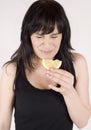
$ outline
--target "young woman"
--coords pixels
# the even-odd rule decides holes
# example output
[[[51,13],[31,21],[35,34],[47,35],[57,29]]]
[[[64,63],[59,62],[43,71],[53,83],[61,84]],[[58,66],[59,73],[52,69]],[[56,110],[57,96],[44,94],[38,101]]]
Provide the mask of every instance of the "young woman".
[[[72,130],[73,126],[73,123],[77,125],[78,129],[84,127],[87,123],[90,116],[90,108],[88,86],[88,73],[87,64],[85,58],[80,54],[76,53],[72,53],[72,47],[70,43],[70,35],[71,35],[69,22],[62,6],[57,2],[53,0],[38,0],[32,4],[26,13],[22,24],[21,33],[21,43],[19,47],[16,52],[12,56],[10,61],[4,65],[3,70],[0,81],[0,130],[10,130],[11,119],[12,115],[13,108],[15,108],[15,114],[14,112],[15,120],[15,124],[16,130]],[[62,65],[59,69],[51,68],[47,71],[42,65],[42,59],[58,59],[62,61]]]

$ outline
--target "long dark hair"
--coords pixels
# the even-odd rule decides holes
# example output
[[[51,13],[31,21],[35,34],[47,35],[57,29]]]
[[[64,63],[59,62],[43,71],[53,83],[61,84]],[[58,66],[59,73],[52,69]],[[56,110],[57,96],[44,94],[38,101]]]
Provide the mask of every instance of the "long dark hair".
[[[30,36],[37,31],[42,31],[43,34],[48,34],[54,31],[55,25],[57,25],[58,32],[61,33],[62,33],[62,39],[60,48],[58,52],[54,58],[54,59],[58,58],[56,59],[62,60],[62,68],[72,73],[74,76],[75,78],[75,73],[74,68],[72,62],[73,61],[71,51],[73,49],[70,42],[71,32],[69,22],[65,12],[62,6],[57,2],[53,0],[39,0],[35,2],[29,7],[29,8],[25,15],[22,23],[21,32],[21,43],[17,51],[12,55],[10,63],[11,62],[16,62],[18,66],[22,66],[22,64],[25,68],[28,65],[29,68],[33,69],[32,60],[33,55],[34,57],[34,52],[32,46]]]

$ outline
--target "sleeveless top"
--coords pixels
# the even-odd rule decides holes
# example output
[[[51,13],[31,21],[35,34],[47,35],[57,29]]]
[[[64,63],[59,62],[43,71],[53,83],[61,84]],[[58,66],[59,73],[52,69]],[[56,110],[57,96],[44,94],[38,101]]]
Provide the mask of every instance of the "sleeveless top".
[[[61,94],[56,92],[52,90],[47,90],[45,89],[43,90],[36,88],[33,86],[31,84],[27,79],[24,71],[17,71],[15,83],[15,97],[14,106],[15,110],[14,114],[15,120],[15,129],[18,130],[72,130],[73,127],[73,123],[69,116],[65,102],[62,95]]]

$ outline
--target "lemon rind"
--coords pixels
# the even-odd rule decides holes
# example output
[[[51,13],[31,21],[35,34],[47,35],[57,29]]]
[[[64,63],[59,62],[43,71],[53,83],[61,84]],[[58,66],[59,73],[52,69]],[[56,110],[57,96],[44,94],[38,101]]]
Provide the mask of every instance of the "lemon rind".
[[[47,69],[51,68],[53,66],[49,67],[46,65],[45,64],[45,60],[49,60],[50,59],[43,59],[42,61],[42,65]],[[58,60],[60,64],[54,68],[58,68],[62,65],[62,61],[57,59],[55,60]],[[50,61],[51,61],[52,60],[50,60]]]

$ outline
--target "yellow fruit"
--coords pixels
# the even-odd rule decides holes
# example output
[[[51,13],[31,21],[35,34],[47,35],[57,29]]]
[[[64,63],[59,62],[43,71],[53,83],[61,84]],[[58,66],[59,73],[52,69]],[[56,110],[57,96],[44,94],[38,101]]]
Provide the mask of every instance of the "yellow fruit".
[[[59,68],[61,65],[62,63],[63,62],[57,59],[55,60],[50,59],[52,60],[48,59],[43,59],[42,61],[42,65],[47,69],[51,68],[51,67],[55,68]]]

